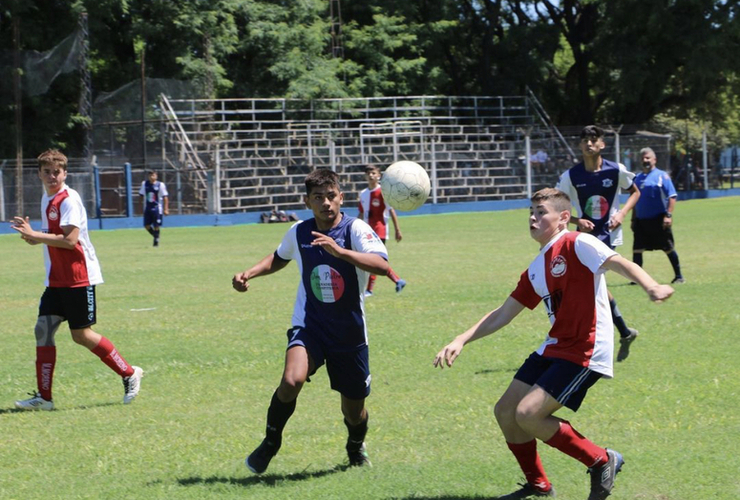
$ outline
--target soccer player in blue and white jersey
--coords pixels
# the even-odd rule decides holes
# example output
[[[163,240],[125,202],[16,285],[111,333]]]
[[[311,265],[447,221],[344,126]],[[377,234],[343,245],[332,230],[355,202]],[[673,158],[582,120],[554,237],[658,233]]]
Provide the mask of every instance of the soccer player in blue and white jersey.
[[[238,292],[246,292],[253,278],[271,274],[285,268],[292,259],[296,261],[300,277],[291,326],[287,333],[288,341],[284,372],[280,383],[272,398],[267,414],[266,438],[245,460],[247,467],[254,473],[263,473],[282,445],[282,431],[295,409],[297,398],[304,384],[315,371],[325,364],[332,388],[341,394],[341,408],[349,435],[346,446],[350,466],[370,465],[364,442],[368,424],[368,414],[364,402],[370,391],[371,377],[369,367],[367,335],[364,307],[364,292],[370,274],[386,275],[389,269],[386,247],[368,224],[340,211],[343,198],[337,174],[329,169],[317,169],[305,178],[306,192],[305,202],[315,217],[297,223],[290,228],[275,252],[267,256],[250,268],[233,276],[232,285]]]
[[[576,224],[579,231],[592,234],[613,249],[622,244],[622,221],[640,198],[640,192],[633,180],[635,175],[628,171],[624,165],[602,158],[601,153],[605,146],[603,129],[593,124],[582,128],[580,144],[583,161],[563,173],[556,188],[570,195],[572,206],[576,209],[577,215],[571,217],[570,223]],[[638,335],[638,330],[628,327],[619,310],[612,294],[608,292],[609,300],[613,321],[620,334],[620,349],[616,359],[622,362],[629,354],[629,347]],[[619,203],[619,195],[620,189],[628,191],[630,195],[624,206],[620,210]]]
[[[642,172],[636,176],[635,181],[641,191],[641,195],[633,212],[631,227],[634,233],[633,252],[633,261],[641,267],[643,263],[643,251],[661,250],[665,252],[672,266],[675,276],[672,283],[685,283],[681,270],[678,255],[675,249],[675,245],[672,230],[672,219],[677,197],[677,193],[670,177],[665,171],[656,168],[657,159],[654,151],[647,146],[640,151],[643,168]]]
[[[151,169],[147,174],[147,180],[143,181],[138,194],[144,198],[143,216],[145,229],[153,236],[153,246],[159,246],[160,228],[163,223],[163,215],[169,215],[169,203],[168,192],[166,186],[163,182],[157,180],[157,173]]]

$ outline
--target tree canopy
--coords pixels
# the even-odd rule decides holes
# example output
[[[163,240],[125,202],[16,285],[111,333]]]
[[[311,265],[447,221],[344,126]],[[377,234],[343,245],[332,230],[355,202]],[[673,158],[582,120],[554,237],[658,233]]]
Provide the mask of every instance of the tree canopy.
[[[91,80],[94,96],[112,91],[140,78],[143,67],[147,77],[193,81],[201,97],[269,97],[320,98],[408,95],[521,95],[528,86],[539,98],[557,125],[581,125],[590,123],[643,124],[681,118],[713,128],[729,140],[738,140],[738,96],[740,92],[740,22],[737,2],[725,0],[441,0],[340,2],[342,26],[330,16],[330,0],[79,0],[6,0],[0,8],[0,65],[4,75],[13,75],[15,46],[23,53],[48,51],[76,30],[79,13],[88,12]],[[45,95],[22,95],[24,135],[29,152],[55,145],[74,153],[82,147],[75,119],[80,87],[78,74],[58,75]],[[13,78],[0,79],[0,158],[15,157]]]

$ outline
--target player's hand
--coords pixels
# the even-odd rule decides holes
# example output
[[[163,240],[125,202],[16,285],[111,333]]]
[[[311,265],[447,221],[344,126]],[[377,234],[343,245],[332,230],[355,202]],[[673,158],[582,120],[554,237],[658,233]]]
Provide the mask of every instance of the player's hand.
[[[334,239],[325,234],[316,231],[312,231],[311,235],[312,234],[315,238],[311,243],[312,246],[319,246],[323,249],[330,253],[332,256],[339,257],[341,253],[341,249]]]
[[[672,218],[666,217],[664,217],[663,222],[663,229],[667,229],[671,228],[672,224]]]
[[[403,237],[401,231],[397,229],[395,231],[395,239],[398,243],[399,242],[401,241]]]
[[[30,224],[30,220],[28,216],[24,218],[16,215],[11,223],[11,228],[19,232],[22,239],[28,242],[30,238],[31,239],[34,232]]]
[[[235,290],[239,292],[244,292],[248,291],[249,287],[248,277],[246,272],[235,274],[232,280],[232,285]]]
[[[463,348],[463,343],[459,341],[454,340],[440,351],[436,356],[433,363],[433,367],[439,367],[443,369],[445,364],[449,367],[451,367],[455,360],[459,355]]]
[[[647,292],[650,299],[652,301],[659,303],[664,301],[671,297],[675,290],[669,285],[661,285],[659,284],[648,289]]]
[[[620,226],[621,226],[622,222],[623,222],[624,214],[620,211],[618,211],[614,213],[614,215],[610,218],[609,223],[609,230],[613,230]]]
[[[593,222],[586,219],[580,218],[582,219],[578,219],[577,226],[579,230],[579,231],[588,233],[592,232],[595,226]]]
[[[166,208],[162,211],[164,211],[164,215],[169,216],[169,209]]]

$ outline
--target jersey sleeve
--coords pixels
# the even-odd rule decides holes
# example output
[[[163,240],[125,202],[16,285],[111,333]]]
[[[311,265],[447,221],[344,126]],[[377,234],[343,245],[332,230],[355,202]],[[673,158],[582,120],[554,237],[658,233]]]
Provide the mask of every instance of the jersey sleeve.
[[[593,273],[597,273],[605,261],[617,253],[591,234],[585,233],[579,233],[576,239],[574,248],[579,260]]]
[[[677,192],[673,183],[670,177],[667,173],[662,173],[662,187],[665,194],[668,198],[677,197]]]
[[[635,174],[629,171],[624,164],[619,163],[619,187],[624,190],[630,189],[634,182]]]
[[[296,253],[299,251],[297,241],[297,226],[302,222],[298,222],[289,229],[284,236],[283,239],[274,254],[279,258],[286,261],[293,260],[296,258]]]
[[[60,209],[61,214],[60,223],[60,227],[69,226],[73,226],[78,228],[82,228],[85,217],[84,209],[81,203],[73,198],[72,196],[68,196],[61,204]]]
[[[146,196],[145,183],[147,181],[143,181],[141,184],[139,191],[139,195],[144,196]]]
[[[160,182],[160,196],[163,197],[169,197],[168,192],[165,184]]]
[[[356,219],[353,223],[351,228],[352,248],[359,252],[377,254],[388,260],[387,251],[385,245],[369,225],[360,219]]]
[[[514,299],[526,307],[531,310],[537,306],[541,300],[541,298],[535,291],[528,277],[528,269],[522,273],[522,274],[516,288],[510,295]]]

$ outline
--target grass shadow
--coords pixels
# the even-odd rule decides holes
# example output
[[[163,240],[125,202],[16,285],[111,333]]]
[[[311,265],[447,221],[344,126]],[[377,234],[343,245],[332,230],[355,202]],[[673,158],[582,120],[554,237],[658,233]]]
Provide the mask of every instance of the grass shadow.
[[[176,481],[183,486],[225,484],[237,485],[247,487],[254,485],[261,484],[272,486],[285,481],[302,481],[310,479],[323,477],[335,473],[344,471],[348,469],[350,465],[339,465],[333,468],[310,472],[303,471],[299,473],[285,474],[272,474],[256,475],[248,477],[221,477],[217,476],[205,477],[197,477],[181,478]]]
[[[475,375],[483,375],[499,373],[514,373],[519,369],[517,368],[499,368],[495,369],[486,369],[480,370],[475,372]]]
[[[386,500],[496,500],[500,497],[492,497],[476,495],[443,495],[439,496],[421,496],[395,497],[391,497]]]
[[[86,405],[82,405],[74,407],[64,408],[55,408],[50,412],[62,412],[82,410],[90,409],[95,408],[100,408],[110,406],[119,406],[122,404],[118,402],[109,402],[107,403],[103,403]],[[41,413],[45,413],[49,411],[41,410],[25,410],[13,407],[9,408],[0,408],[0,415],[18,413],[32,413],[36,412]]]

